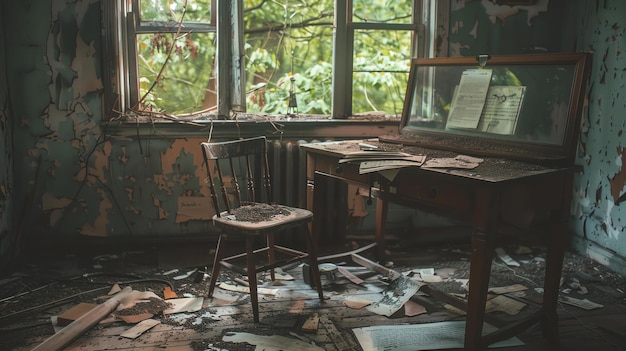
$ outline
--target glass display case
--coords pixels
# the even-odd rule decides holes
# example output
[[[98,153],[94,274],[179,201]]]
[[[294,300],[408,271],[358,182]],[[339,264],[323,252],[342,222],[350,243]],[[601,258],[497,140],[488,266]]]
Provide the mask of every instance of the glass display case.
[[[580,128],[580,121],[590,63],[590,55],[586,53],[560,53],[505,56],[456,57],[412,60],[408,85],[399,133],[379,137],[382,141],[457,151],[484,156],[494,156],[535,162],[566,163],[573,162]]]

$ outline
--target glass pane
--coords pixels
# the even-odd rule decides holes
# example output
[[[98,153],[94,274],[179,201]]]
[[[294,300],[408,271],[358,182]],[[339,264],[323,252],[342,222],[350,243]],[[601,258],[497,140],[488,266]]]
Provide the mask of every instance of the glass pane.
[[[494,65],[479,69],[474,65],[440,66],[425,66],[417,67],[408,118],[406,126],[412,128],[444,131],[448,134],[467,135],[474,135],[492,139],[517,140],[526,142],[559,145],[563,142],[567,128],[569,109],[575,73],[575,65],[549,65],[510,64],[506,66]],[[480,78],[478,74],[486,77],[486,87],[482,89],[478,88]],[[475,118],[470,118],[473,114],[472,106],[480,101]],[[463,84],[472,84],[472,91],[463,92]],[[480,98],[472,96],[481,91],[485,91]]]
[[[353,22],[374,22],[395,23],[408,24],[412,23],[412,4],[415,0],[353,0]]]
[[[138,36],[138,64],[140,80],[140,96],[144,107],[175,114],[190,113],[216,106],[215,73],[215,56],[216,50],[215,33],[192,33],[181,36],[178,40],[173,40],[173,34],[160,34],[144,34]],[[173,44],[172,54],[168,57],[168,53]],[[158,82],[154,84],[158,76]]]
[[[252,0],[245,2],[244,9],[246,64],[248,98],[247,99],[247,111],[283,114],[290,112],[313,114],[330,114],[332,77],[332,55],[334,2],[330,0],[312,1],[284,1],[280,3],[272,1]],[[293,91],[297,108],[289,108],[289,97]]]
[[[391,115],[400,115],[405,95],[410,63],[411,31],[375,31],[359,30],[355,32],[353,71],[353,113],[361,113],[375,111],[383,111]]]
[[[353,114],[359,114],[375,112],[383,112],[387,115],[396,116],[400,116],[402,112],[405,96],[408,77],[409,73],[395,73],[379,71],[377,72],[355,72],[353,75],[353,93],[352,106]]]
[[[201,22],[210,23],[211,19],[211,4],[212,0],[140,0],[141,16],[141,21],[180,21],[184,12],[184,21],[191,22]],[[183,6],[187,3],[186,10]]]
[[[412,32],[408,31],[388,31],[356,30],[354,36],[354,52],[353,71],[367,71],[371,70],[388,71],[404,71],[408,72],[410,69]]]

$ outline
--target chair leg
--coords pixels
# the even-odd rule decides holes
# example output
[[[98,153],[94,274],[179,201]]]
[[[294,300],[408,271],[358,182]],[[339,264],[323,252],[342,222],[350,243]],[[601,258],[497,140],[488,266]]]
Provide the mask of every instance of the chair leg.
[[[220,262],[224,256],[226,245],[226,235],[222,233],[219,237],[214,259],[210,280],[208,293],[208,297],[212,297],[219,274],[221,264]]]
[[[275,244],[273,232],[266,235],[268,251],[268,261],[270,265],[274,264],[275,260]],[[275,281],[275,269],[273,268],[271,269],[270,270],[270,277],[272,281]]]
[[[322,303],[324,301],[324,297],[323,292],[320,275],[318,267],[318,261],[317,257],[315,244],[312,237],[312,232],[307,225],[306,233],[307,249],[311,274],[319,297]]]
[[[259,308],[258,303],[257,280],[256,263],[254,257],[252,238],[250,236],[246,236],[246,250],[247,272],[249,286],[250,296],[253,312],[254,323],[259,323]]]

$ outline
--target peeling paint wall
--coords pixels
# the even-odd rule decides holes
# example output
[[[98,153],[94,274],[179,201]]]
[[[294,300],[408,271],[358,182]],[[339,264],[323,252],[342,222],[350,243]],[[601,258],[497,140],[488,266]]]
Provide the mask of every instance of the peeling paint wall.
[[[576,9],[574,5],[577,1],[563,0],[537,0],[537,4],[530,6],[518,6],[498,5],[490,0],[451,0],[451,5],[448,56],[472,56],[480,54],[516,54],[573,51],[575,43],[575,32],[572,19]]]
[[[14,122],[15,147],[12,151],[2,150],[5,158],[12,154],[15,159],[15,209],[25,214],[16,219],[16,226],[23,226],[21,235],[27,239],[53,239],[59,236],[83,235],[100,237],[111,236],[171,235],[204,233],[210,229],[202,219],[212,214],[197,215],[199,206],[204,204],[198,198],[209,191],[203,181],[199,140],[153,137],[121,139],[112,139],[107,135],[103,115],[102,47],[100,0],[7,1],[2,21],[11,32],[6,41],[8,74],[7,84],[11,99],[10,117]]]
[[[583,170],[575,178],[575,187],[572,226],[577,235],[577,242],[579,250],[610,266],[617,267],[626,274],[626,245],[626,202],[626,168],[626,136],[624,132],[626,128],[626,56],[626,2],[618,0],[581,2],[580,7],[581,18],[578,24],[579,50],[594,51],[592,66],[591,79],[587,113],[583,122],[578,161]]]

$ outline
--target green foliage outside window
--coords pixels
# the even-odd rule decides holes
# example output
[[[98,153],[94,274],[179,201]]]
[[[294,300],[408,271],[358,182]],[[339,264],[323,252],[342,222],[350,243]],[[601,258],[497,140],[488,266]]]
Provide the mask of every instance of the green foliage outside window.
[[[246,70],[246,112],[257,113],[284,114],[288,112],[290,94],[295,91],[297,103],[297,113],[331,115],[332,83],[334,0],[274,0],[244,0],[244,11]],[[181,33],[142,34],[138,38],[138,65],[141,78],[140,91],[145,107],[173,114],[189,113],[212,108],[215,104],[216,39],[214,33],[186,33],[183,27]],[[356,32],[354,45],[353,112],[382,111],[394,115],[400,114],[408,75],[411,43],[411,33],[407,31],[372,31]],[[354,2],[355,21],[369,20],[410,23],[410,1],[369,0]],[[180,21],[185,0],[142,0],[142,14],[146,19]],[[210,0],[188,0],[183,20],[198,21],[210,15]],[[397,12],[391,9],[399,6],[405,10]],[[166,69],[161,73],[161,68],[167,60]],[[371,19],[367,14],[375,14]]]

